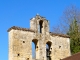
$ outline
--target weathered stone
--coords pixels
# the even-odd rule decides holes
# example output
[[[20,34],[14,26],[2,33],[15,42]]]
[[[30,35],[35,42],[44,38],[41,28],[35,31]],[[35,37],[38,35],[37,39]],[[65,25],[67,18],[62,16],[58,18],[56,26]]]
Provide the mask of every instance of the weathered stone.
[[[52,60],[59,60],[64,58],[70,56],[70,41],[69,36],[66,35],[53,33],[49,32],[49,21],[45,19],[45,18],[38,15],[35,16],[37,17],[35,17],[30,20],[30,29],[23,28],[14,26],[9,29],[8,28],[9,36],[9,60],[32,60],[32,43],[33,41],[36,45],[36,59],[34,60],[49,60],[47,59]],[[46,43],[49,47],[47,50],[46,47]]]

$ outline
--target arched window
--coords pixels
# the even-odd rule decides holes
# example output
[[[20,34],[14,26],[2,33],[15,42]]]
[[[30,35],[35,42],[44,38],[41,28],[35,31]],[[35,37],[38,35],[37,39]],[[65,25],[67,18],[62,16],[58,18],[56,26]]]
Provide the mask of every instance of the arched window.
[[[41,20],[39,21],[38,32],[41,33],[42,33],[43,23],[43,21]]]
[[[51,56],[50,56],[52,48],[51,49],[51,44],[52,44],[49,40],[46,44],[46,56],[47,60],[51,60]]]
[[[34,59],[38,58],[35,56],[37,55],[38,47],[38,40],[37,39],[33,39],[32,42],[32,58]]]

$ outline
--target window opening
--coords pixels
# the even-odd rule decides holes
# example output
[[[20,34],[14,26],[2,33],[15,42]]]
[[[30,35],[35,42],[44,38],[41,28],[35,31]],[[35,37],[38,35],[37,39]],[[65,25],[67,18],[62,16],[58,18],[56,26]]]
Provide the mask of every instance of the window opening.
[[[39,29],[39,31],[38,29],[39,33],[42,33],[42,28],[43,28],[42,24],[43,26],[43,21],[41,19],[39,22],[39,27],[38,25]]]
[[[33,39],[32,42],[32,58],[35,59],[36,59],[36,55],[37,53],[36,52],[38,51],[38,47],[37,44],[38,40],[37,39]]]
[[[47,60],[51,60],[51,55],[50,57],[51,53],[51,49],[52,50],[51,46],[51,42],[48,41],[46,44],[46,56]]]

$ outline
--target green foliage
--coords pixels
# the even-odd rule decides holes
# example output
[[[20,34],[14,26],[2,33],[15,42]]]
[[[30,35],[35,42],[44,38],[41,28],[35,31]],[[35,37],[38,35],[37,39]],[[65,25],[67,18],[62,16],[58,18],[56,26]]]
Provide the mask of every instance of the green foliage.
[[[70,25],[70,27],[68,33],[67,33],[70,37],[70,43],[71,53],[74,54],[78,52],[80,52],[80,35],[77,22],[75,18],[74,19],[73,21]]]

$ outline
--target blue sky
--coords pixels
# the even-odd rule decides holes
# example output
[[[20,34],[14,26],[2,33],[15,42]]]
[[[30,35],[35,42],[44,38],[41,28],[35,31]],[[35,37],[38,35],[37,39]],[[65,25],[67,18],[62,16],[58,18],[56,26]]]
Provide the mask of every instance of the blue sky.
[[[59,20],[63,13],[63,12],[67,6],[69,6],[73,4],[74,5],[78,7],[79,9],[80,7],[80,0],[0,0],[0,59],[3,60],[8,60],[8,34],[7,30],[12,26],[18,26],[28,28],[30,27],[30,18],[34,17],[37,13],[44,17],[46,17],[46,19],[48,19],[50,23],[50,31],[52,31],[52,27],[57,25],[58,23],[59,25]]]

